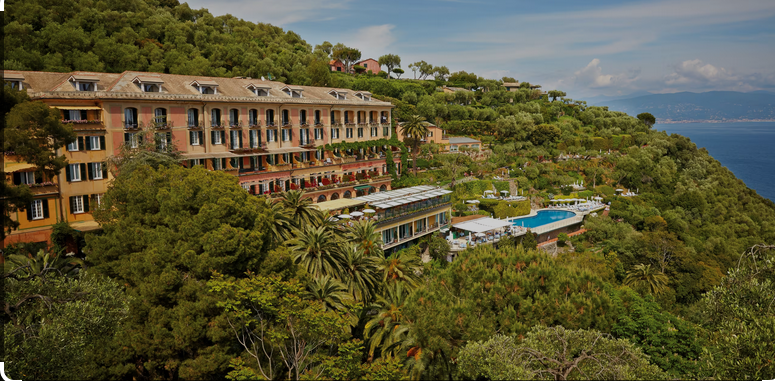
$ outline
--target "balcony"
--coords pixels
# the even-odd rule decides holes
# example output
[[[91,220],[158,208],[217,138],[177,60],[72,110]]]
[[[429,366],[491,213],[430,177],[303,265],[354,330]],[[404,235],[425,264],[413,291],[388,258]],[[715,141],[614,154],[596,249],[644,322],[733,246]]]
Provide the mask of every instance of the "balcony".
[[[412,206],[401,206],[385,210],[377,215],[377,226],[393,223],[397,221],[432,212],[438,212],[444,209],[452,207],[448,195],[436,201],[424,201]],[[446,197],[447,201],[443,201]]]
[[[236,129],[240,129],[243,127],[242,122],[241,120],[237,120],[235,121],[230,121],[229,126],[229,128]]]
[[[76,130],[104,130],[105,128],[101,120],[61,120],[61,124],[72,124],[75,131]]]
[[[172,121],[168,122],[165,116],[164,118],[161,117],[157,117],[152,120],[150,124],[153,129],[159,131],[164,130],[168,130],[174,127]]]
[[[123,128],[127,130],[136,130],[140,128],[141,123],[139,122],[132,122],[122,121]]]
[[[343,125],[343,123],[339,121],[334,121],[332,122],[331,123],[331,127],[342,127]]]
[[[31,193],[35,196],[42,195],[55,194],[59,193],[59,189],[58,184],[51,182],[41,182],[43,183],[28,184]]]
[[[314,125],[317,127],[322,127],[325,125],[320,121],[315,121]]]
[[[189,122],[187,126],[187,128],[191,130],[199,129],[203,128],[198,124],[200,123],[193,123]]]
[[[274,121],[266,121],[266,126],[269,127],[274,127],[276,126],[276,122]]]
[[[309,123],[305,120],[302,120],[300,123],[301,127],[309,127]]]
[[[211,120],[210,127],[210,128],[215,129],[222,129],[226,126],[225,125],[223,120]]]
[[[257,120],[249,123],[249,128],[252,129],[259,128],[262,126],[262,122]]]
[[[448,225],[448,222],[445,221],[440,224],[432,224],[420,230],[414,231],[414,233],[403,237],[398,239],[394,239],[383,243],[382,248],[386,249],[397,245],[414,239],[432,232],[436,231],[440,228]]]
[[[284,121],[282,124],[282,128],[292,128],[293,126],[293,124],[289,121]]]

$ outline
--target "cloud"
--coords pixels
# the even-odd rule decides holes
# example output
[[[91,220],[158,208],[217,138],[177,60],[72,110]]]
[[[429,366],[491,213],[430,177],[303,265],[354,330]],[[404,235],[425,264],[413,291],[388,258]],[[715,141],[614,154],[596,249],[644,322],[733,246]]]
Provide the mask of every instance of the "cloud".
[[[283,26],[309,20],[330,19],[343,16],[336,13],[348,8],[348,4],[353,0],[222,0],[215,2],[207,0],[187,0],[188,4],[192,9],[207,8],[215,15],[231,14],[237,17],[250,21],[267,23],[278,26]]]
[[[630,73],[610,74],[603,74],[599,59],[595,58],[584,68],[575,72],[573,77],[570,82],[577,86],[585,86],[591,88],[629,87],[633,83],[639,79],[639,71],[635,70]]]
[[[388,24],[376,25],[364,27],[354,31],[342,35],[339,40],[343,41],[345,45],[361,50],[363,59],[368,58],[378,59],[381,55],[389,53],[389,49],[395,42],[397,38],[393,35],[393,31],[396,25]]]
[[[710,64],[706,64],[698,59],[684,61],[674,67],[675,72],[667,76],[664,83],[669,86],[696,83],[706,84],[715,82],[738,81],[737,77],[731,74],[725,68],[718,68]]]

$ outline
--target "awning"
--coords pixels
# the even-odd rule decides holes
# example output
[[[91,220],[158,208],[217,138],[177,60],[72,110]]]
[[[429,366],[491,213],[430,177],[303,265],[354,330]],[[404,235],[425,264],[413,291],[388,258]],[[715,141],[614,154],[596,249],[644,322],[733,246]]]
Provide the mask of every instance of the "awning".
[[[311,205],[317,208],[322,211],[337,210],[348,208],[352,206],[362,205],[367,203],[361,200],[341,198],[336,200],[321,202],[313,204]]]
[[[80,232],[84,232],[97,230],[101,229],[101,226],[95,221],[83,221],[81,222],[74,222],[70,223],[70,226],[74,229]]]
[[[504,220],[499,220],[486,217],[460,223],[452,226],[462,230],[478,233],[489,231],[505,227],[512,226],[512,223]]]
[[[102,110],[102,108],[98,106],[52,106],[61,110]]]
[[[373,186],[369,185],[357,185],[359,186],[354,186],[354,189],[357,190],[367,190]]]
[[[37,168],[37,166],[33,164],[27,163],[22,162],[22,163],[15,162],[11,162],[11,163],[6,162],[4,166],[4,172],[8,173],[13,172],[14,172]]]
[[[299,147],[287,147],[283,148],[276,148],[272,149],[272,148],[265,150],[270,154],[293,153],[300,152],[314,151],[316,149],[307,149]]]

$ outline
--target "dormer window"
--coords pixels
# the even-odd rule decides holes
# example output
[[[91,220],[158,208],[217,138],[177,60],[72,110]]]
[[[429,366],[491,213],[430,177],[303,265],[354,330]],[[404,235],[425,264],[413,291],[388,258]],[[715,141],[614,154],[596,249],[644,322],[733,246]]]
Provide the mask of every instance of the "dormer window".
[[[270,91],[271,87],[266,85],[257,85],[251,84],[246,87],[257,96],[270,96]]]
[[[146,76],[137,76],[132,82],[137,84],[143,92],[162,92],[162,86],[164,82],[158,77]]]
[[[24,77],[22,74],[9,73],[5,73],[3,78],[5,82],[10,84],[11,88],[18,90],[22,90],[24,89],[23,85]]]
[[[190,84],[197,89],[199,93],[204,94],[218,94],[217,90],[218,86],[217,82],[206,80],[196,80]]]
[[[69,78],[69,80],[77,91],[96,91],[96,85],[98,81],[99,83],[99,78],[94,76],[80,75],[74,75]]]
[[[329,93],[328,94],[332,96],[338,100],[346,100],[347,93],[346,91],[338,90],[334,90],[336,89],[329,91]]]
[[[362,100],[365,101],[370,101],[371,99],[371,93],[369,92],[362,91],[360,92],[356,92],[355,95],[356,96]]]
[[[303,90],[302,88],[285,86],[282,90],[285,94],[293,98],[302,98],[302,94]]]

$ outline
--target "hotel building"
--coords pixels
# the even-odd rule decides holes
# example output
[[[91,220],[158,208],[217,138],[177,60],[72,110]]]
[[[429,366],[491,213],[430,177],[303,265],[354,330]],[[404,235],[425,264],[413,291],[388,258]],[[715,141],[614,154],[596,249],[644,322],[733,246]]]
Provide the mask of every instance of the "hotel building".
[[[294,85],[248,78],[224,78],[139,72],[109,73],[77,72],[67,73],[3,71],[3,80],[15,88],[25,90],[32,99],[60,109],[64,123],[72,123],[78,137],[76,141],[57,151],[67,157],[70,164],[54,178],[45,179],[35,175],[36,168],[7,152],[4,158],[4,169],[7,181],[17,185],[26,184],[31,187],[36,200],[26,209],[11,217],[21,224],[3,243],[49,241],[51,225],[59,221],[66,221],[78,231],[98,229],[90,211],[106,191],[112,176],[103,163],[105,159],[118,153],[123,145],[137,146],[141,132],[154,138],[159,150],[175,146],[185,158],[181,164],[188,167],[199,165],[233,174],[248,192],[258,195],[268,195],[290,189],[303,189],[316,202],[352,198],[391,189],[384,153],[389,146],[344,151],[323,149],[326,144],[345,142],[360,142],[391,138],[391,103],[373,99],[370,92]],[[400,172],[400,155],[396,153],[394,161]]]

